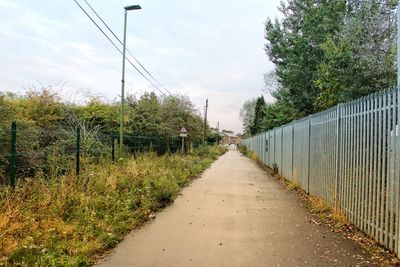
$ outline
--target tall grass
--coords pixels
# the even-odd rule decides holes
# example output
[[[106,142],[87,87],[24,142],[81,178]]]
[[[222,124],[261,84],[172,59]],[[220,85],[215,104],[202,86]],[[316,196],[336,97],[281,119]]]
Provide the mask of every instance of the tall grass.
[[[39,176],[20,184],[13,190],[6,188],[0,189],[0,265],[43,266],[86,266],[92,264],[97,255],[114,246],[120,241],[127,232],[149,219],[152,213],[172,202],[178,194],[180,187],[184,186],[208,167],[217,157],[225,152],[224,148],[218,147],[204,147],[186,156],[170,154],[161,156],[151,153],[141,155],[120,165],[114,165],[106,161],[95,165],[87,165],[81,176],[68,175],[55,179],[47,179]]]

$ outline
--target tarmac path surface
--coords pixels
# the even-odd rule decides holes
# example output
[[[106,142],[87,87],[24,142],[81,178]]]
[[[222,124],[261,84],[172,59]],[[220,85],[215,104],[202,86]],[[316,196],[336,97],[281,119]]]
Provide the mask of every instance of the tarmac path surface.
[[[173,205],[156,214],[156,218],[139,229],[133,231],[118,246],[113,252],[100,262],[98,266],[270,266],[371,266],[370,255],[365,252],[355,243],[331,231],[328,227],[312,223],[313,216],[304,208],[296,195],[291,193],[278,182],[249,159],[243,156],[237,151],[229,151],[218,159],[202,176],[182,191],[182,195],[178,197]]]

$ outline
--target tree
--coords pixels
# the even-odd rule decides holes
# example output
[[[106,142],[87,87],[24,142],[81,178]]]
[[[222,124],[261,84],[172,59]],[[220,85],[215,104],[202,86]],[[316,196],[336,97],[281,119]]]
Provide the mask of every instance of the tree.
[[[329,108],[339,103],[355,99],[394,86],[396,82],[396,7],[399,1],[393,0],[288,0],[287,4],[281,2],[280,10],[283,14],[283,20],[274,20],[268,19],[265,25],[265,37],[267,41],[265,48],[268,57],[275,65],[275,70],[264,75],[266,91],[276,99],[275,103],[266,106],[264,112],[257,111],[264,116],[262,121],[256,117],[250,128],[253,135],[263,129],[270,129],[315,112]]]
[[[244,130],[244,137],[251,136],[251,130],[253,126],[254,123],[255,109],[256,104],[257,100],[255,99],[250,99],[252,100],[247,100],[243,105],[241,110],[240,111],[240,118],[242,119]]]
[[[133,122],[129,130],[132,134],[142,136],[155,136],[165,134],[162,130],[162,109],[160,101],[153,91],[152,93],[144,93],[138,100],[131,98],[128,102],[131,109],[131,113],[130,120]]]
[[[264,126],[264,119],[266,115],[266,107],[267,107],[263,96],[257,98],[255,109],[255,113],[253,125],[251,129],[251,132],[253,135],[259,133],[263,131],[265,127]]]
[[[263,119],[262,126],[263,124],[263,131],[269,130],[274,128],[288,123],[296,119],[296,111],[294,107],[280,102],[275,102],[277,103],[271,104],[266,106],[265,115]]]
[[[395,11],[396,5],[396,1],[380,0],[382,1],[352,1],[348,3],[346,16],[342,30],[334,36],[327,39],[321,46],[324,53],[324,59],[318,68],[317,77],[315,83],[319,90],[315,105],[317,110],[322,110],[335,105],[340,102],[347,101],[391,87],[396,84],[396,15]]]
[[[279,78],[282,86],[278,91],[280,98],[285,102],[290,104],[298,110],[299,116],[303,116],[315,112],[314,103],[319,91],[315,84],[318,68],[324,57],[324,53],[321,47],[328,37],[335,35],[342,27],[346,8],[346,2],[341,0],[289,0],[287,4],[281,2],[280,10],[284,16],[281,21],[277,19],[274,22],[269,18],[265,25],[265,37],[267,41],[265,48],[266,52],[270,59],[276,66],[276,74]]]
[[[188,132],[189,139],[194,140],[199,140],[202,138],[203,130],[203,121],[201,117],[196,109],[194,105],[187,96],[169,96],[164,98],[162,104],[162,114],[163,128],[166,135],[170,137],[174,137],[178,136],[181,127],[185,127]]]
[[[94,126],[102,129],[102,131],[110,133],[112,132],[116,132],[119,126],[120,122],[119,118],[120,110],[120,104],[112,102],[111,103],[103,101],[100,97],[92,97],[86,105],[73,109],[79,118],[80,119],[87,122]],[[130,117],[130,113],[128,108],[125,114],[125,125],[129,126],[128,121]]]

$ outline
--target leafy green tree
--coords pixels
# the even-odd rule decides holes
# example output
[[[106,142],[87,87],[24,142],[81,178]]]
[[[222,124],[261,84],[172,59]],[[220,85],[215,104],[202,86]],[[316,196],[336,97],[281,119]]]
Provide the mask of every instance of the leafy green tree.
[[[203,132],[203,121],[201,117],[196,109],[194,105],[187,96],[168,96],[163,100],[162,105],[162,111],[163,131],[166,136],[173,137],[178,137],[181,127],[185,127],[188,132],[188,136],[193,140],[198,140],[202,138]]]
[[[255,111],[254,121],[253,125],[251,129],[251,132],[253,135],[261,132],[265,129],[264,123],[264,119],[266,115],[266,107],[267,107],[263,96],[259,97],[258,97],[256,102]]]
[[[334,36],[328,38],[321,46],[324,53],[324,59],[318,67],[317,76],[315,83],[319,91],[315,104],[317,110],[322,110],[335,105],[340,102],[347,101],[394,86],[396,82],[396,15],[395,10],[397,1],[383,0],[378,1],[349,1],[347,8],[347,12],[343,28]]]
[[[247,100],[243,105],[239,115],[242,120],[244,129],[244,136],[247,137],[252,135],[251,130],[253,127],[254,123],[255,109],[257,100],[255,99],[250,99],[252,100]]]
[[[397,0],[288,0],[287,3],[281,2],[280,10],[283,15],[283,19],[267,20],[265,26],[265,37],[267,41],[265,48],[268,57],[275,65],[275,70],[266,74],[264,78],[267,92],[275,98],[276,102],[256,111],[253,123],[244,123],[245,131],[255,134],[263,130],[270,129],[315,112],[329,108],[339,103],[355,99],[394,86],[396,82],[396,12]]]
[[[211,130],[213,129],[208,128],[206,132],[206,143],[209,144],[217,144],[221,141],[222,137],[220,135],[216,130]]]
[[[162,128],[163,127],[162,114],[162,108],[161,103],[157,96],[153,93],[145,93],[138,100],[132,99],[128,102],[131,109],[131,115],[130,120],[133,122],[130,128],[131,134],[142,136],[152,136],[163,135],[165,134]]]
[[[275,19],[275,21],[268,19],[265,25],[265,35],[267,42],[265,49],[269,58],[276,66],[276,74],[279,78],[281,83],[283,92],[278,94],[284,101],[291,104],[298,110],[299,116],[303,116],[314,112],[314,102],[319,92],[315,82],[319,65],[324,60],[324,52],[321,46],[326,40],[340,30],[343,24],[346,8],[346,2],[341,0],[289,0],[286,5],[282,0],[280,10],[284,16],[282,20]]]
[[[119,115],[120,113],[120,107],[119,103],[110,103],[104,102],[100,97],[94,97],[89,100],[87,104],[78,108],[75,108],[75,111],[80,119],[87,122],[96,127],[99,127],[102,131],[110,133],[111,132],[115,132],[119,129],[120,119]],[[125,115],[125,125],[129,126],[130,116],[130,110],[126,108]]]
[[[275,102],[277,103],[271,104],[266,106],[265,113],[265,115],[262,122],[263,127],[263,131],[269,130],[282,125],[290,122],[296,119],[296,111],[294,107],[280,102]]]

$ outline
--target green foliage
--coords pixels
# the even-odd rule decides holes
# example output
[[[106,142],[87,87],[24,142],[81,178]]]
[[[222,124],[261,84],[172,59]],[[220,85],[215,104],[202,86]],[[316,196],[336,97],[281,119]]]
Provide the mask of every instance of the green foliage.
[[[206,135],[206,143],[209,144],[220,144],[218,143],[222,140],[222,136],[221,138],[220,133],[215,130],[211,130],[210,128],[207,128]]]
[[[262,128],[260,132],[266,131],[290,122],[296,119],[297,111],[292,105],[289,105],[279,102],[272,104],[266,106],[265,115],[262,122],[263,127]]]
[[[342,30],[334,36],[326,40],[321,46],[324,53],[324,58],[319,67],[315,83],[319,90],[315,105],[318,110],[322,110],[335,105],[340,102],[348,101],[363,96],[394,86],[396,82],[396,16],[395,9],[398,1],[362,1],[359,3],[349,3],[345,21]]]
[[[193,104],[188,97],[184,96],[169,96],[163,99],[162,116],[162,120],[166,126],[164,127],[166,136],[176,136],[179,132],[181,127],[185,127],[188,132],[188,136],[189,140],[198,140],[202,138],[203,132],[203,120],[198,113]]]
[[[269,104],[265,104],[263,96],[257,98],[257,104],[255,110],[255,115],[252,123],[249,124],[247,129],[245,126],[245,136],[255,135],[256,134],[279,126],[290,122],[297,118],[297,110],[291,105],[278,101],[275,103]],[[244,106],[242,110],[246,109]],[[250,132],[247,131],[250,130]]]
[[[162,114],[162,107],[161,102],[158,98],[154,93],[146,93],[141,96],[139,100],[133,98],[129,98],[128,103],[132,110],[132,114],[131,119],[134,122],[131,126],[131,132],[136,135],[142,136],[151,135],[149,136],[156,135],[165,134],[165,129],[166,125],[163,125]]]
[[[301,189],[301,187],[298,181],[290,181],[292,182],[288,183],[287,188],[291,191],[296,191],[300,189]]]
[[[256,124],[250,124],[244,121],[246,135],[253,126],[252,134],[278,126],[289,122],[295,119],[332,107],[339,103],[349,101],[396,85],[396,7],[399,1],[391,0],[357,1],[325,0],[288,0],[287,3],[281,2],[280,10],[284,18],[274,20],[268,19],[265,24],[266,52],[269,58],[275,65],[275,70],[265,75],[266,90],[276,99],[275,103],[268,106],[262,123],[258,118]]]
[[[263,96],[257,98],[255,109],[254,121],[251,128],[251,133],[252,135],[256,134],[260,132],[265,128],[263,124],[264,118],[266,115],[266,106],[265,101]]]
[[[320,44],[325,42],[328,37],[332,36],[342,28],[346,7],[346,2],[339,0],[326,0],[322,1],[310,0],[289,0],[287,4],[281,3],[280,9],[284,16],[282,21],[268,19],[265,25],[265,35],[268,42],[265,47],[267,54],[272,62],[276,64],[276,73],[280,80],[283,92],[277,92],[282,101],[292,104],[298,111],[299,115],[306,115],[314,112],[314,101],[318,93],[315,81],[319,64],[324,60],[324,54]]]
[[[244,133],[244,137],[251,136],[251,134],[254,122],[255,113],[255,109],[257,100],[255,99],[250,99],[252,100],[247,100],[243,105],[239,115],[243,122]]]
[[[100,126],[103,131],[108,132],[112,132],[117,130],[121,121],[119,116],[120,112],[120,105],[117,103],[107,103],[103,101],[98,97],[94,97],[89,100],[87,104],[81,107],[77,107],[75,112],[78,118],[92,125]],[[125,112],[125,118],[124,122],[129,125],[130,121],[131,121],[129,109]]]
[[[19,266],[87,266],[93,264],[95,256],[108,249],[116,246],[126,233],[153,217],[153,213],[174,200],[178,193],[180,187],[186,184],[205,170],[217,156],[222,154],[227,150],[221,147],[202,147],[200,152],[196,150],[191,154],[186,156],[169,154],[158,156],[152,153],[139,155],[136,159],[127,161],[122,165],[113,165],[108,162],[103,162],[99,164],[88,164],[85,171],[78,177],[71,175],[63,176],[58,179],[35,179],[19,184],[14,191],[4,188],[0,190],[0,264]]]
[[[18,177],[28,178],[42,173],[48,176],[57,177],[70,171],[75,155],[76,129],[80,127],[81,137],[81,154],[84,159],[84,163],[93,163],[98,162],[105,157],[110,157],[111,147],[111,133],[119,132],[119,120],[120,106],[118,102],[106,102],[97,96],[88,100],[87,104],[79,106],[63,102],[61,97],[50,87],[36,91],[29,91],[26,95],[20,96],[9,93],[0,93],[0,183],[6,183],[8,167],[8,157],[10,149],[10,128],[12,120],[17,122],[17,138],[18,142],[17,173]],[[128,97],[125,112],[125,135],[124,142],[128,144],[131,152],[141,150],[145,147],[161,153],[168,151],[176,151],[179,131],[183,125],[188,131],[189,137],[187,139],[188,145],[201,139],[203,130],[203,122],[190,100],[183,96],[171,96],[160,100],[155,94],[145,94],[138,99]]]

